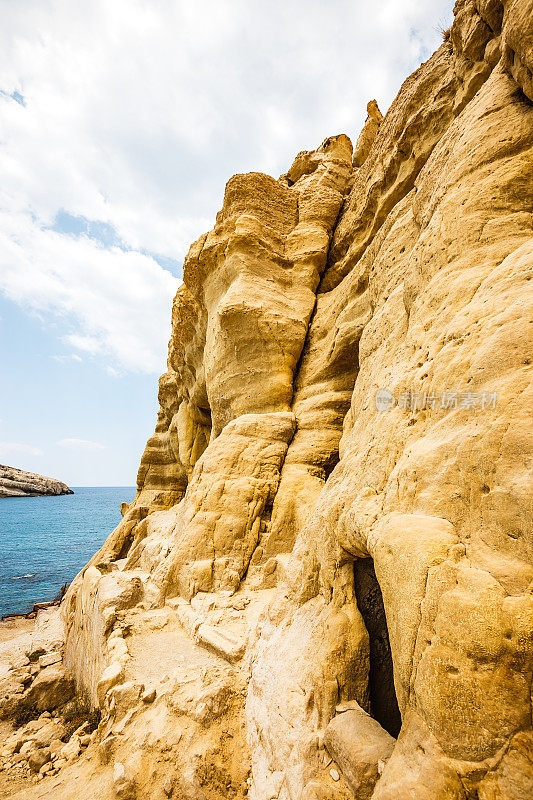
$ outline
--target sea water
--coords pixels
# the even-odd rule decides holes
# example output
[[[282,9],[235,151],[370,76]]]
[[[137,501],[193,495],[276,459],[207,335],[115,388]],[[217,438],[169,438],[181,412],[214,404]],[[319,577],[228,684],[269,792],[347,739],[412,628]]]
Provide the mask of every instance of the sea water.
[[[123,500],[131,502],[135,493],[135,487],[73,487],[74,495],[42,497],[0,498],[0,616],[7,613],[30,611],[34,603],[51,601],[57,596],[62,586],[70,582],[98,549],[121,519],[120,505]]]

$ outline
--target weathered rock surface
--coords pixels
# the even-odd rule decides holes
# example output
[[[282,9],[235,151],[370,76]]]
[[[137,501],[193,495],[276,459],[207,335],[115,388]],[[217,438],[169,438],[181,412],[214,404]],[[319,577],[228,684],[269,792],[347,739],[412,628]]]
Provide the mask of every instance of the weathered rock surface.
[[[48,646],[27,664],[12,647],[4,709],[25,709],[24,700],[47,679],[31,675],[31,663],[59,680],[62,667],[101,718],[90,738],[83,724],[56,751],[51,741],[56,798],[87,798],[126,796],[270,800],[527,800],[532,792],[533,561],[531,476],[533,196],[532,6],[530,0],[458,0],[451,30],[439,50],[407,80],[384,117],[373,101],[354,152],[346,135],[329,137],[317,150],[303,151],[280,179],[254,173],[231,178],[214,229],[191,246],[173,308],[168,370],[160,381],[158,423],[142,457],[136,499],[123,507],[123,520],[71,586],[61,608],[66,629],[63,667]],[[15,730],[9,759],[37,749],[35,736],[23,753]],[[61,719],[79,702],[62,698]]]
[[[57,480],[3,465],[0,465],[0,497],[48,496],[73,494],[73,491],[65,484]]]

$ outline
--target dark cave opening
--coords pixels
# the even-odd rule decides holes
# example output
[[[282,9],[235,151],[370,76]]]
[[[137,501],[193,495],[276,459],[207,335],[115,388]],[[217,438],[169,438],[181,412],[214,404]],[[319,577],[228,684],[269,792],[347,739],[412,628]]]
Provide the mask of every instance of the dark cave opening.
[[[354,564],[355,593],[358,607],[362,616],[370,638],[370,662],[369,689],[371,714],[393,738],[398,736],[401,725],[401,718],[394,685],[392,656],[382,594],[375,572],[373,558],[357,559]]]

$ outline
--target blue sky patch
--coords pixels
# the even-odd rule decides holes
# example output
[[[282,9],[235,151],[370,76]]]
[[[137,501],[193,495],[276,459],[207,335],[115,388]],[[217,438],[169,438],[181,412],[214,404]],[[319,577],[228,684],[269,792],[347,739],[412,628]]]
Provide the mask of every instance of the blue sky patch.
[[[127,249],[113,226],[109,223],[99,220],[91,220],[81,215],[73,215],[62,208],[56,215],[53,225],[51,226],[53,231],[78,237],[84,235],[91,239],[96,240],[106,248],[117,247],[123,250]]]
[[[0,89],[0,95],[13,100],[19,104],[25,107],[26,106],[26,102],[24,97],[21,93],[16,90],[11,93],[5,91]]]

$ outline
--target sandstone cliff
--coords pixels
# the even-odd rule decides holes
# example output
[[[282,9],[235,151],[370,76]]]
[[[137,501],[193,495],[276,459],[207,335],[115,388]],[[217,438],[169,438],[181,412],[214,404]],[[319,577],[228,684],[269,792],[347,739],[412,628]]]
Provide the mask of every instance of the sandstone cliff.
[[[48,496],[70,494],[74,492],[65,484],[57,480],[3,465],[0,465],[0,497]]]
[[[316,151],[303,151],[279,180],[258,173],[231,178],[214,228],[191,247],[174,303],[167,373],[160,379],[158,423],[142,458],[135,501],[123,507],[124,519],[72,585],[62,607],[66,636],[60,680],[71,680],[102,720],[83,746],[79,730],[44,771],[56,775],[53,797],[69,797],[76,776],[78,797],[252,798],[256,800],[446,800],[524,800],[533,796],[532,676],[533,672],[533,573],[531,525],[531,383],[533,227],[533,0],[458,0],[449,38],[405,83],[384,118],[374,102],[354,152],[346,135],[331,136]],[[47,706],[30,674],[20,691],[4,692],[0,712]],[[38,733],[25,732],[26,753],[39,751]],[[6,759],[20,746],[14,733],[3,752]]]

